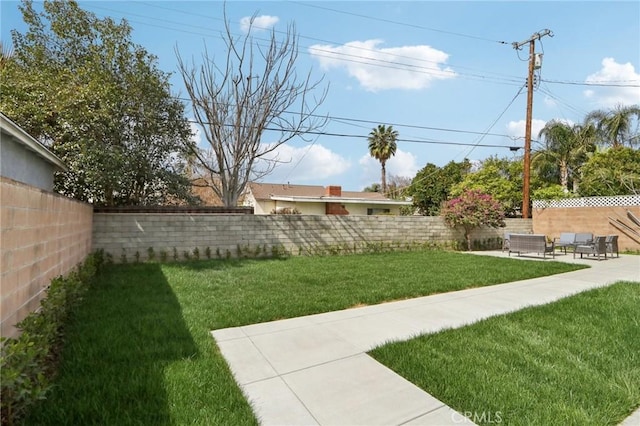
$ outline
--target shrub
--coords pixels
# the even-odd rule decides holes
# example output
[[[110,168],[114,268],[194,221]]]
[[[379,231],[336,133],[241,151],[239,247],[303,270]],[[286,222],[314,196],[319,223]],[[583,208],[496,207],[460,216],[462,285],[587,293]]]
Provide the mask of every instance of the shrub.
[[[489,195],[485,194],[478,190],[468,190],[459,196],[446,202],[442,208],[441,213],[447,226],[454,228],[459,227],[463,228],[468,251],[472,250],[472,244],[470,235],[473,230],[481,226],[500,227],[505,226],[504,218],[505,213],[501,205]]]
[[[64,326],[73,310],[80,302],[97,271],[105,264],[104,251],[97,251],[88,256],[86,260],[66,277],[58,277],[52,280],[47,292],[47,297],[41,301],[41,309],[30,314],[16,326],[22,331],[18,338],[3,338],[0,353],[0,392],[2,396],[0,403],[2,424],[13,425],[22,418],[33,403],[44,398],[51,385],[51,380],[55,371],[55,363],[62,341]]]

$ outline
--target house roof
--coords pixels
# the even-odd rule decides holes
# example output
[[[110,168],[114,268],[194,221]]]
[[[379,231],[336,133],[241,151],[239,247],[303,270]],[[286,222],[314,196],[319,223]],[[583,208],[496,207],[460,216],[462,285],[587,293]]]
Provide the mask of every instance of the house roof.
[[[224,204],[221,199],[217,196],[211,187],[211,178],[200,178],[195,178],[192,182],[191,192],[200,198],[202,202],[205,206],[223,206]]]
[[[35,153],[61,171],[68,171],[67,166],[62,161],[62,160],[50,151],[42,144],[2,113],[0,111],[0,128],[5,132],[12,136],[16,141]]]
[[[388,199],[382,194],[374,192],[341,191],[341,197],[327,195],[327,188],[316,185],[302,185],[280,184],[258,183],[252,182],[248,184],[250,190],[256,200],[274,200],[285,201],[314,202],[336,200],[353,203],[367,203],[397,205],[407,205],[411,202]]]

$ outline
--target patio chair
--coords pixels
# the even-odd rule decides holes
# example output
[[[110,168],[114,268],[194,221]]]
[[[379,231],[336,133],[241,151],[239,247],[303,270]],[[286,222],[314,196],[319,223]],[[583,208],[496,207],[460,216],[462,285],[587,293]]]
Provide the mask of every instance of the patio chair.
[[[608,235],[606,238],[606,252],[611,254],[612,258],[615,251],[616,257],[619,257],[618,240],[618,235]]]
[[[561,233],[559,238],[554,239],[554,244],[556,248],[560,248],[566,254],[567,250],[567,246],[573,248],[575,243],[576,235],[577,234],[565,232]]]
[[[597,259],[600,260],[600,256],[603,255],[605,260],[607,259],[606,242],[606,236],[596,236],[592,243],[576,245],[574,252],[574,259],[577,253],[579,253],[581,259],[584,254],[597,256]]]
[[[504,235],[502,245],[502,251],[508,250],[510,246],[510,233],[504,233]]]
[[[593,234],[591,233],[576,233],[575,236],[574,246],[581,245],[587,245],[593,242]]]

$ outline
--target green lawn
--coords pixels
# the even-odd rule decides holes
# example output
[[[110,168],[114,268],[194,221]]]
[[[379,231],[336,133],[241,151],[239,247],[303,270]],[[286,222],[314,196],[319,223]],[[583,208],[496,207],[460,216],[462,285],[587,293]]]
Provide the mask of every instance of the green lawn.
[[[26,424],[49,425],[71,424],[140,425],[178,424],[223,425],[256,424],[251,410],[234,381],[214,341],[209,334],[210,330],[371,304],[570,271],[584,266],[549,261],[524,263],[520,260],[438,251],[419,252],[358,255],[336,257],[299,257],[265,260],[215,260],[176,264],[133,264],[111,266],[100,276],[66,330],[67,338],[55,387],[49,398],[34,408]]]
[[[619,283],[612,286],[583,293],[548,305],[530,308],[510,314],[491,318],[467,327],[446,331],[380,347],[369,353],[376,359],[461,413],[470,413],[471,419],[481,424],[489,424],[499,417],[504,424],[543,425],[616,425],[640,405],[640,283]]]

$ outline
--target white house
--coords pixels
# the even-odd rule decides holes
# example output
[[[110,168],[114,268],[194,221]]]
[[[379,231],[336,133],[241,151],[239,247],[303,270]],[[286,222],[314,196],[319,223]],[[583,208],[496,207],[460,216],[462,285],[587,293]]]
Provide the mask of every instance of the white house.
[[[390,199],[379,193],[373,192],[360,192],[342,191],[341,186],[330,186],[326,187],[310,185],[252,183],[248,184],[244,196],[244,205],[254,207],[254,214],[269,214],[295,211],[305,215],[376,215],[380,214],[399,215],[401,206],[410,206],[411,202]]]

